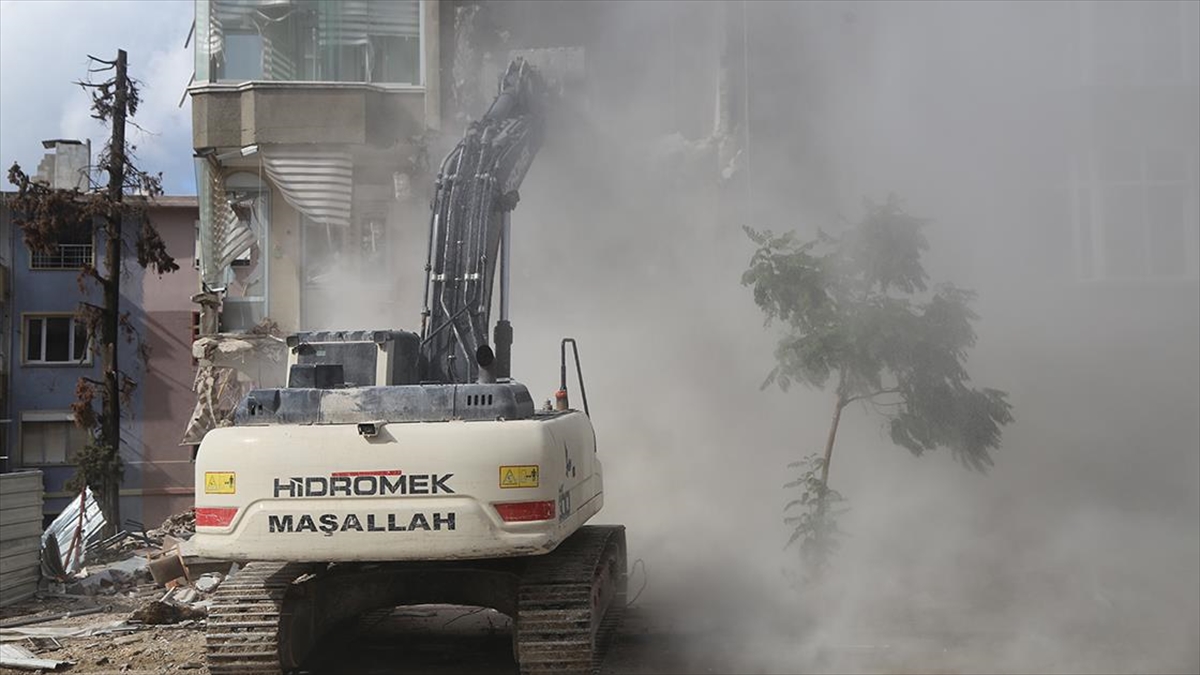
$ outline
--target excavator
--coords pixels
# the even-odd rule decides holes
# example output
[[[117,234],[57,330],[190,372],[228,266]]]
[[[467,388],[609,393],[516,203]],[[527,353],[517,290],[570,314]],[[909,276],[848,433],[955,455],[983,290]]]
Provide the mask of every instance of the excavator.
[[[511,377],[512,326],[509,320],[511,215],[519,199],[518,190],[543,140],[549,89],[537,69],[519,57],[504,71],[496,98],[443,161],[437,174],[429,227],[420,333],[398,330],[307,331],[289,336],[286,387],[251,390],[237,406],[231,424],[207,432],[196,458],[196,554],[242,564],[215,592],[207,621],[206,658],[211,673],[285,673],[300,668],[322,637],[363,615],[405,605],[442,604],[492,608],[511,618],[514,657],[521,673],[591,673],[597,671],[626,605],[627,570],[624,526],[585,525],[603,506],[603,483],[576,344],[568,337],[558,346],[561,380],[552,403],[537,407],[527,387]],[[568,393],[568,346],[572,357],[583,410],[572,407]],[[492,328],[493,286],[499,277],[499,317]]]

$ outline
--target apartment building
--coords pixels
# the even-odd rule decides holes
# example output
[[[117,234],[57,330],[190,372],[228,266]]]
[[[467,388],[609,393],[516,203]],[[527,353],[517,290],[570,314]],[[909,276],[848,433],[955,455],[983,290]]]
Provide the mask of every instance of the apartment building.
[[[91,228],[81,228],[78,238],[60,242],[52,253],[34,252],[26,246],[6,200],[0,210],[6,260],[4,315],[5,428],[2,434],[7,459],[3,469],[37,468],[43,471],[46,519],[55,517],[74,495],[64,487],[74,473],[73,455],[87,443],[87,431],[74,425],[71,409],[80,377],[98,378],[100,364],[89,348],[89,335],[75,314],[81,301],[98,301],[98,293],[81,297],[79,275],[82,264],[96,264],[98,245]],[[146,204],[146,215],[156,226],[182,269],[161,277],[129,260],[122,283],[121,305],[138,337],[119,343],[121,363],[138,386],[124,408],[121,455],[125,469],[121,494],[122,517],[154,527],[170,514],[186,508],[192,501],[191,450],[179,445],[179,430],[193,407],[191,346],[195,321],[189,300],[198,282],[193,260],[198,209],[195,197],[162,196]],[[87,189],[90,169],[90,147],[79,141],[58,139],[44,142],[48,152],[36,175],[52,187]]]

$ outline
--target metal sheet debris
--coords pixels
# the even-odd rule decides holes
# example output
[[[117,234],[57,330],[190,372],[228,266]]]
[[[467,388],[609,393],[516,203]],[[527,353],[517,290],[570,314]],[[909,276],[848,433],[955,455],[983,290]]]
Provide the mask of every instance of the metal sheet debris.
[[[55,638],[74,637],[84,637],[109,633],[139,630],[138,626],[131,625],[122,620],[106,622],[82,626],[48,626],[44,625],[4,628],[0,630],[0,642],[22,641],[30,637],[51,637]]]
[[[0,667],[37,671],[56,670],[60,667],[74,665],[71,661],[38,658],[35,654],[20,645],[10,644],[0,644]]]
[[[106,523],[97,501],[89,486],[77,499],[73,499],[68,505],[50,525],[42,535],[43,559],[43,573],[49,577],[59,579],[72,575],[84,565],[86,547],[98,539]],[[47,544],[53,538],[53,544]]]

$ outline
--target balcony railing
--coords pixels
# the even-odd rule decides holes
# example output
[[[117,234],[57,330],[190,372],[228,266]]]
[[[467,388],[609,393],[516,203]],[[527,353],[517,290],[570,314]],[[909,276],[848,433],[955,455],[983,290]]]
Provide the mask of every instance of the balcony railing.
[[[32,252],[31,261],[31,268],[37,270],[65,270],[78,269],[86,265],[94,265],[93,244],[59,244],[53,253]]]

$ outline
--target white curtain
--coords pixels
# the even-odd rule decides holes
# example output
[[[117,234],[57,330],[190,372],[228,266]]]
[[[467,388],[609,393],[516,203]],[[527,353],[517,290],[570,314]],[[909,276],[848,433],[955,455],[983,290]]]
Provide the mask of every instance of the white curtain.
[[[248,21],[258,8],[265,3],[261,0],[210,0],[209,9],[209,33],[207,37],[210,55],[217,59],[223,50],[224,34],[225,28],[249,28],[254,26]]]
[[[338,45],[351,46],[368,44],[368,36],[386,36],[417,37],[419,30],[419,0],[341,0],[320,24],[319,37],[321,46]]]
[[[348,226],[350,222],[353,190],[353,166],[350,154],[345,152],[300,148],[273,148],[260,146],[259,151],[266,174],[279,189],[286,201],[313,222],[331,225]]]
[[[201,215],[200,242],[201,276],[204,283],[210,290],[223,290],[227,284],[229,265],[260,238],[256,228],[261,229],[261,208],[256,204],[249,209],[250,218],[240,219],[230,204],[222,173],[208,161],[201,160]]]

